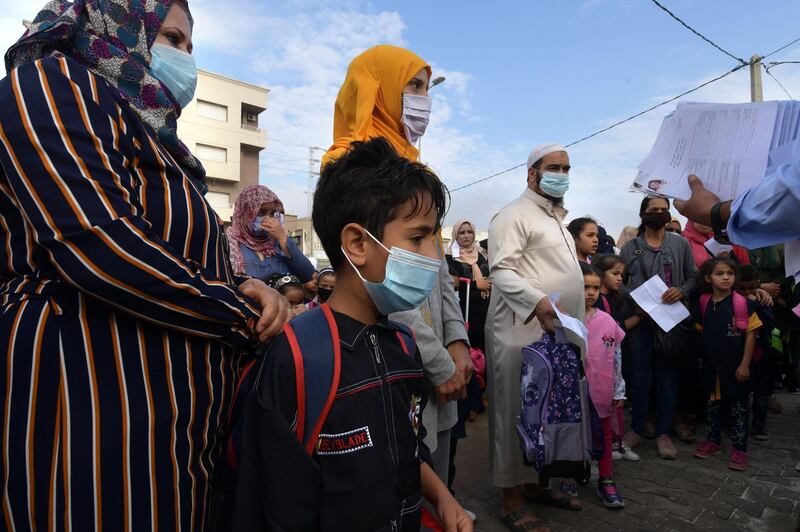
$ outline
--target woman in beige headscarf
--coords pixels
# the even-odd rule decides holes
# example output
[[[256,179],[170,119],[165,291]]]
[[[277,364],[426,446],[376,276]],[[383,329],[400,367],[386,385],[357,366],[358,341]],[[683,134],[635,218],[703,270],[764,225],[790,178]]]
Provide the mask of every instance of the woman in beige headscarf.
[[[446,256],[450,273],[453,277],[455,288],[459,291],[461,308],[465,319],[469,324],[468,332],[471,346],[485,349],[484,328],[491,287],[491,282],[488,278],[489,273],[488,260],[485,251],[481,248],[476,239],[476,232],[474,224],[467,220],[459,220],[453,225],[452,236]],[[466,314],[467,292],[467,284],[470,284],[469,305],[469,315]]]

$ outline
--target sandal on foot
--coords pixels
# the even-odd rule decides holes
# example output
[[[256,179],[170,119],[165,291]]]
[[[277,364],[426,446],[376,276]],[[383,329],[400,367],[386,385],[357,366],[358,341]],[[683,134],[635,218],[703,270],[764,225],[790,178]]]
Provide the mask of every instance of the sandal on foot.
[[[579,502],[577,498],[571,496],[565,493],[562,493],[561,497],[556,498],[553,494],[551,489],[543,489],[537,494],[525,494],[525,499],[531,502],[572,511],[579,511],[583,509]]]
[[[498,517],[504,526],[513,532],[522,532],[535,531],[542,532],[550,532],[550,530],[542,519],[535,518],[531,521],[523,522],[518,524],[517,522],[522,520],[529,516],[533,515],[524,508],[523,506],[510,512],[505,516],[498,514]]]

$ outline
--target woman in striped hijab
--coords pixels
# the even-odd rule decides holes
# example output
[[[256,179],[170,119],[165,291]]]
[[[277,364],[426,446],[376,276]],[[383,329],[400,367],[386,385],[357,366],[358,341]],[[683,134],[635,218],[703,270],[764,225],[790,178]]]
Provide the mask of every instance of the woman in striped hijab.
[[[176,118],[192,97],[196,73],[191,55],[192,23],[185,0],[57,0],[46,5],[20,40],[6,54],[7,77],[0,81],[0,258],[0,364],[2,529],[135,530],[201,528],[205,519],[209,477],[218,458],[219,436],[243,350],[254,340],[264,341],[280,331],[286,308],[280,297],[257,280],[238,285],[229,265],[220,221],[204,198],[204,169],[177,137]]]

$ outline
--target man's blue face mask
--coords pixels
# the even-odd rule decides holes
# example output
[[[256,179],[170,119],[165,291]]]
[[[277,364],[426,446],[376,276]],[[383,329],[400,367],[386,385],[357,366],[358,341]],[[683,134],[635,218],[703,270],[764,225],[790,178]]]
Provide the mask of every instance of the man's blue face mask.
[[[539,183],[539,187],[545,194],[554,198],[561,198],[565,195],[569,188],[569,173],[545,172],[541,172],[541,179]]]
[[[384,315],[416,308],[425,300],[432,290],[440,270],[441,260],[427,257],[394,246],[388,250],[381,242],[365,229],[366,233],[389,254],[385,268],[385,277],[382,282],[377,283],[366,280],[352,262],[342,248],[342,252],[361,280],[380,314]]]

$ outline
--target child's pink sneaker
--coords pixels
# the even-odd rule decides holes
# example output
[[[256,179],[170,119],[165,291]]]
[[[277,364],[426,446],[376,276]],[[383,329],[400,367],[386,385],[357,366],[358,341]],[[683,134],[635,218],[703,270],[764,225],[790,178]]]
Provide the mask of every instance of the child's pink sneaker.
[[[720,445],[710,441],[705,441],[700,444],[698,448],[694,451],[693,456],[703,459],[711,458],[713,456],[721,454],[721,449]]]
[[[735,450],[732,450],[730,459],[728,463],[728,468],[733,470],[744,471],[748,470],[748,457],[746,453],[733,449]]]

